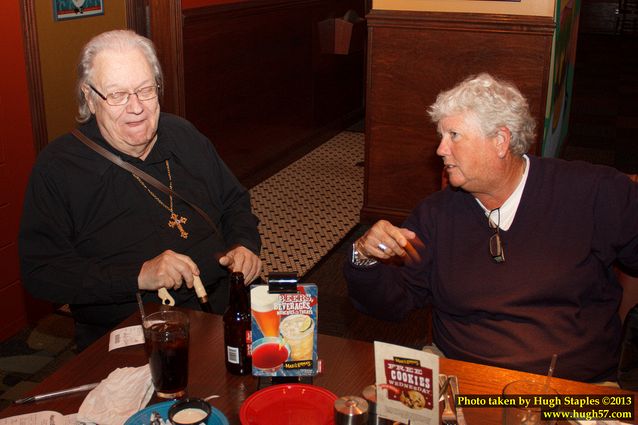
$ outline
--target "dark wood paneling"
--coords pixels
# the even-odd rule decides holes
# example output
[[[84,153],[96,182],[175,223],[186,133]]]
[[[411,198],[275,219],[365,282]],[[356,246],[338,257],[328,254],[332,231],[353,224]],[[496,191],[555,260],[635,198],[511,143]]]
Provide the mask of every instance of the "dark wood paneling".
[[[184,117],[184,76],[182,30],[181,0],[148,0],[149,10],[149,24],[150,36],[156,47],[158,56],[164,73],[163,94],[161,101],[161,109]]]
[[[25,58],[26,71],[29,84],[29,101],[31,116],[35,152],[38,153],[48,142],[48,138],[45,115],[44,98],[39,53],[35,13],[35,7],[34,0],[30,0],[22,2],[22,25],[24,30]]]
[[[288,6],[274,3],[267,7],[238,7],[231,9],[208,8],[206,14],[191,15],[186,10],[184,30],[185,76],[187,116],[203,133],[211,137],[223,157],[231,150],[239,149],[249,156],[253,143],[242,142],[253,137],[257,128],[262,142],[285,139],[297,132],[309,132],[312,126],[312,86],[305,83],[312,73],[311,52],[312,35],[308,19],[296,19],[303,10],[310,11],[319,1],[307,1]],[[240,143],[230,143],[234,139]]]
[[[364,203],[360,218],[366,223],[383,217],[400,223],[422,198],[440,188],[441,160],[435,154],[438,141],[435,127],[425,111],[440,91],[448,89],[471,74],[485,72],[513,81],[527,97],[533,114],[536,118],[541,138],[542,134],[554,25],[551,18],[521,17],[498,15],[379,11],[374,10],[368,16],[368,62],[366,116],[366,175]]]
[[[347,55],[321,54],[319,43],[318,23],[328,18],[342,16],[351,8],[363,15],[364,0],[339,1],[335,0],[260,0],[183,10],[183,29],[185,116],[212,140],[220,154],[240,180],[248,181],[253,173],[292,149],[318,137],[326,139],[354,118],[362,115],[364,86],[364,51],[363,47]]]
[[[148,37],[150,29],[150,22],[147,22],[147,9],[149,5],[149,0],[126,0],[126,11],[127,27],[139,34]]]

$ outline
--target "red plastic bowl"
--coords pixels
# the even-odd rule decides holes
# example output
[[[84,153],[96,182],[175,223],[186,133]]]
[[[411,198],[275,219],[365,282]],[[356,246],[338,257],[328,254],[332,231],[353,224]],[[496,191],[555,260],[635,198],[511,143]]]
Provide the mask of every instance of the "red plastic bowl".
[[[240,420],[242,425],[334,425],[334,403],[338,396],[324,388],[312,385],[302,384],[282,384],[265,388],[254,393],[242,404],[240,411]]]

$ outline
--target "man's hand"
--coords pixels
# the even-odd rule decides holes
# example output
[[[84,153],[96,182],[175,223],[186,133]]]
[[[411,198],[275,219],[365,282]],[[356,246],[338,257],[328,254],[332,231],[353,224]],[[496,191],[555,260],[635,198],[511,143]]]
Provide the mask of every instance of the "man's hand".
[[[397,227],[385,220],[380,220],[373,225],[364,235],[355,242],[358,251],[364,256],[368,258],[375,258],[385,260],[395,256],[399,256],[403,258],[408,262],[417,262],[421,260],[416,248],[423,247],[423,244],[413,231],[403,228]]]
[[[219,264],[227,268],[233,272],[242,272],[244,276],[244,281],[246,285],[250,283],[258,277],[262,268],[261,260],[250,250],[242,246],[237,246],[229,251],[219,259]]]
[[[200,272],[197,266],[190,257],[170,250],[166,250],[161,254],[154,258],[143,263],[142,267],[138,276],[138,286],[140,290],[147,290],[154,291],[164,287],[170,289],[179,289],[184,281],[190,289],[193,285],[193,275],[199,275]]]

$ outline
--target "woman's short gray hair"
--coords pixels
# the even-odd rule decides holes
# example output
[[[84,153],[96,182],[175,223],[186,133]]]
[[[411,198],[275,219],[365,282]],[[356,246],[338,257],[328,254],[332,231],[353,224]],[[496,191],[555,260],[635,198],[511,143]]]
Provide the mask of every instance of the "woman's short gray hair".
[[[133,48],[139,49],[147,59],[153,72],[155,80],[159,86],[160,96],[162,91],[163,76],[160,64],[152,41],[129,30],[114,30],[99,34],[90,40],[81,51],[80,58],[77,68],[78,79],[76,89],[76,93],[78,104],[78,112],[77,121],[81,123],[88,121],[91,116],[91,112],[82,89],[85,85],[90,83],[93,76],[94,61],[97,55],[103,51],[108,50],[127,50]],[[96,96],[93,92],[91,95]]]
[[[466,112],[472,113],[478,118],[484,135],[489,136],[493,135],[502,127],[507,127],[511,133],[510,150],[514,155],[521,155],[527,152],[535,139],[535,120],[532,118],[527,100],[512,83],[498,80],[485,72],[475,76],[471,76],[450,90],[442,92],[438,95],[436,101],[427,111],[435,123],[448,116]]]

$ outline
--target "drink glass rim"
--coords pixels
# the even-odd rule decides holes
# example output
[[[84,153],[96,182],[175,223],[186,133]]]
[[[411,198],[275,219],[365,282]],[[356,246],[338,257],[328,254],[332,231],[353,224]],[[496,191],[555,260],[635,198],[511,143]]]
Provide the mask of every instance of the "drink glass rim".
[[[502,391],[503,397],[517,397],[526,396],[530,397],[534,396],[549,397],[559,396],[559,392],[555,388],[548,386],[543,382],[527,379],[521,379],[509,382],[505,385]],[[513,410],[535,412],[541,412],[541,405],[525,407],[516,405],[518,406],[508,406],[504,407],[504,412],[507,410]]]
[[[163,311],[159,311],[148,314],[144,319],[144,322],[152,321],[155,322],[160,322],[169,320],[172,316],[176,318],[178,317],[183,320],[187,323],[189,322],[189,318],[187,314],[183,312],[175,310],[165,310]]]
[[[558,391],[554,388],[550,386],[546,386],[544,382],[540,382],[535,380],[527,379],[518,379],[520,380],[509,381],[504,387],[502,393],[506,395],[507,390],[516,386],[517,385],[525,384],[529,387],[535,387],[535,389],[540,389],[545,392],[509,392],[509,394],[520,394],[524,395],[535,394],[545,395],[549,394],[554,395],[558,395]]]

